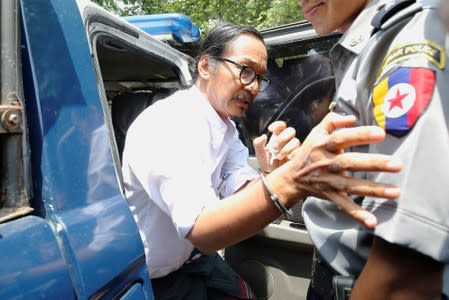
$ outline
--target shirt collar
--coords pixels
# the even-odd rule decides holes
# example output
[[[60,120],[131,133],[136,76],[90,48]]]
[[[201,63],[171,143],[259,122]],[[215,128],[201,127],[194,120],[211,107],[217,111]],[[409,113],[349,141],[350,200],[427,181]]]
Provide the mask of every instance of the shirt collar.
[[[228,117],[224,120],[222,119],[213,107],[211,103],[206,99],[196,85],[194,85],[189,89],[192,94],[192,98],[198,107],[197,107],[206,118],[208,122],[209,126],[213,126],[214,130],[220,132],[224,136],[228,130],[233,128],[232,122]]]
[[[372,0],[362,11],[355,20],[348,30],[342,37],[339,42],[340,45],[352,52],[359,55],[369,40],[371,36],[373,29],[371,22],[375,15],[381,7],[392,0]]]

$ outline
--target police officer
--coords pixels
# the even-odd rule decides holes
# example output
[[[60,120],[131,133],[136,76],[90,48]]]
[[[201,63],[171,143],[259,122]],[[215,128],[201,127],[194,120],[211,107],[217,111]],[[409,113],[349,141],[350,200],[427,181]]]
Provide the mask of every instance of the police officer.
[[[438,12],[438,0],[359,0],[345,1],[344,5],[338,0],[299,0],[305,17],[311,22],[318,33],[323,34],[338,30],[344,35],[331,51],[337,86],[335,112],[357,116],[358,124],[379,125],[385,129],[388,137],[382,143],[364,148],[366,152],[389,154],[396,156],[404,162],[404,170],[399,174],[360,174],[361,177],[399,184],[402,191],[400,198],[395,202],[388,202],[371,197],[357,197],[353,200],[371,211],[379,221],[374,231],[358,225],[338,211],[335,205],[315,198],[305,201],[303,213],[307,228],[317,250],[309,299],[329,299],[347,296],[351,293],[351,299],[440,299],[443,285],[443,268],[449,261],[449,186],[447,182],[449,166],[449,101],[443,98],[449,95],[447,56],[444,46],[445,35]]]

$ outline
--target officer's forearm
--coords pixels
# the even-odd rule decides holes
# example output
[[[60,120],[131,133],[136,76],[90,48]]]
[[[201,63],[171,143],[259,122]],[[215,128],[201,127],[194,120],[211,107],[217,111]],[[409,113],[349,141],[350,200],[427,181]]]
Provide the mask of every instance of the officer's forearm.
[[[363,270],[356,283],[351,295],[351,300],[364,299],[364,300],[383,299],[406,299],[410,300],[433,299],[441,299],[442,282],[443,274],[443,264],[440,263],[429,257],[407,248],[389,243],[379,238],[375,238],[371,252],[366,265]]]

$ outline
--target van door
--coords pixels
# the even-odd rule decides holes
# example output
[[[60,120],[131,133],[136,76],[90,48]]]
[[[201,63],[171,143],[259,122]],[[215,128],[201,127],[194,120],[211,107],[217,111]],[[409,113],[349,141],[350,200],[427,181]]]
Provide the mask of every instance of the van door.
[[[27,106],[25,96],[24,78],[33,76],[21,68],[25,63],[22,59],[22,55],[26,55],[27,51],[23,46],[21,7],[19,1],[1,1],[0,5],[1,49],[1,99],[0,112],[1,116],[0,135],[0,167],[1,171],[0,182],[1,191],[0,202],[0,299],[36,299],[41,298],[50,299],[54,298],[75,299],[75,294],[72,284],[69,267],[66,262],[60,248],[60,242],[55,234],[55,223],[45,217],[37,211],[32,203],[34,194],[33,183],[31,175],[32,163],[30,152],[38,149],[31,149],[28,138],[29,134],[25,112]]]
[[[116,175],[116,168],[111,149],[110,133],[105,118],[96,75],[85,27],[76,1],[40,0],[22,0],[20,9],[22,17],[23,80],[25,105],[30,142],[34,195],[32,202],[36,216],[48,223],[55,236],[64,262],[69,271],[73,293],[77,299],[98,298],[119,298],[130,297],[128,291],[137,289],[148,299],[152,299],[152,292],[145,261],[143,246],[135,223],[121,192],[120,185]]]

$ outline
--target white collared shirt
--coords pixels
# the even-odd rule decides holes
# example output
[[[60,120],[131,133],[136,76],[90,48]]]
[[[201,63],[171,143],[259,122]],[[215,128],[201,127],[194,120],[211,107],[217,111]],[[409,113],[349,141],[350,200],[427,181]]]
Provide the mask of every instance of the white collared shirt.
[[[258,175],[248,164],[248,150],[239,139],[235,125],[230,119],[222,120],[212,106],[202,95],[194,85],[191,89],[179,91],[171,96],[152,105],[137,117],[128,130],[123,157],[123,172],[126,197],[140,232],[145,248],[146,259],[152,279],[161,277],[179,268],[188,258],[194,247],[185,237],[191,231],[198,216],[205,207],[219,200],[219,195],[229,196],[244,184]]]

